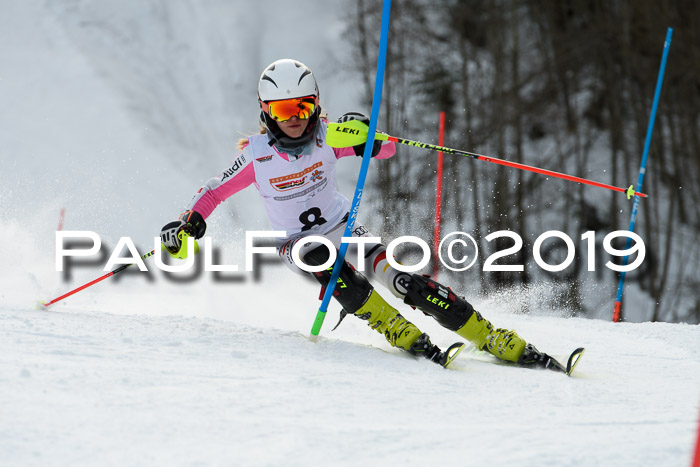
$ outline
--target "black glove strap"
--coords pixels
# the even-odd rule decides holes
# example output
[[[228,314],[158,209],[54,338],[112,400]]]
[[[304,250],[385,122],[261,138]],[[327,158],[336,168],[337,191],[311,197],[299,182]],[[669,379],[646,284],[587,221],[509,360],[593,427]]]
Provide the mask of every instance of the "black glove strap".
[[[205,234],[206,230],[206,223],[202,215],[195,211],[185,211],[180,215],[179,219],[183,221],[186,224],[182,227],[187,233],[197,239],[201,238]]]

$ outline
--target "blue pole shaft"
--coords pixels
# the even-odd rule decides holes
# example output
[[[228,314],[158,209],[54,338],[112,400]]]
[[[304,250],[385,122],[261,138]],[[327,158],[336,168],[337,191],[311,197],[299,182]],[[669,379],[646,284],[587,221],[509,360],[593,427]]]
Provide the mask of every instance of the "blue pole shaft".
[[[636,191],[641,193],[653,131],[667,60],[672,38],[673,29],[669,27],[667,31],[654,97],[647,131],[643,154],[638,177]],[[620,276],[613,316],[613,322],[619,322],[621,314],[621,305],[626,274],[623,270],[620,274]],[[629,227],[630,232],[634,232],[640,197],[635,194]],[[628,237],[626,245],[626,249],[630,248],[632,239]],[[623,266],[628,264],[629,256],[623,257]]]
[[[368,137],[366,143],[356,188],[343,237],[351,237],[353,228],[361,200],[371,157],[375,135],[382,94],[387,51],[391,0],[384,0],[383,3],[378,58]],[[348,243],[341,243],[336,261],[320,307],[317,313],[311,332],[312,337],[318,335],[326,315],[327,309],[335,288],[348,247]]]

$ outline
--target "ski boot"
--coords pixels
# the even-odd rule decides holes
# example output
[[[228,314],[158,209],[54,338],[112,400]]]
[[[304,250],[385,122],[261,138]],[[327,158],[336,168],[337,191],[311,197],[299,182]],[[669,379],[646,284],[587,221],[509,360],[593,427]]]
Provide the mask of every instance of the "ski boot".
[[[384,335],[386,339],[392,346],[401,348],[410,352],[412,346],[423,334],[416,326],[406,319],[394,308],[385,301],[373,288],[366,302],[358,309],[353,314],[359,318],[368,321],[369,327]]]
[[[492,324],[480,315],[479,311],[473,311],[472,315],[469,319],[456,333],[473,343],[478,349],[486,351],[498,358],[503,360],[517,363],[527,343],[515,333],[517,332],[499,328],[494,329]]]
[[[406,350],[413,355],[423,357],[444,367],[448,366],[464,348],[464,343],[455,343],[444,352],[436,345],[432,344],[428,335],[420,331],[416,326],[406,319],[394,308],[385,301],[377,292],[373,290],[367,302],[353,314],[361,319],[368,321],[369,327],[383,334],[391,345]]]

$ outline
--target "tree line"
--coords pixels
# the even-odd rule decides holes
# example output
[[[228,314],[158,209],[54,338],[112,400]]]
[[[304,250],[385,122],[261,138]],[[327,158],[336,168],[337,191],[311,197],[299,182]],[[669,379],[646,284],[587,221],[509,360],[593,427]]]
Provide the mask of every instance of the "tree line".
[[[624,315],[650,320],[700,322],[700,253],[697,245],[700,217],[700,4],[692,1],[514,0],[403,0],[392,4],[389,47],[379,128],[395,136],[436,143],[438,112],[446,112],[445,145],[588,178],[620,187],[636,184],[667,26],[675,28],[642,191],[651,195],[641,202],[635,231],[644,239],[648,256],[643,267],[629,276],[634,286],[627,289],[644,300],[624,301]],[[517,232],[529,246],[545,230],[559,229],[576,241],[578,260],[584,247],[580,237],[587,231],[602,233],[628,228],[632,203],[622,194],[454,156],[445,156],[443,230],[471,231],[483,255],[512,246],[513,241],[503,237],[492,244],[484,238],[491,232],[506,230]],[[365,203],[376,215],[370,224],[384,236],[420,232],[431,239],[434,209],[435,155],[419,149],[398,147],[398,156],[375,166],[371,196]],[[546,305],[584,315],[600,306],[612,308],[617,282],[613,271],[591,273],[582,268],[547,277],[532,262],[532,250],[525,247],[498,262],[527,265],[522,272],[442,271],[448,281],[470,291],[525,290],[546,279],[552,283]],[[374,85],[381,13],[381,2],[359,0],[351,6],[347,27],[354,49],[353,68],[362,79],[369,109]],[[565,253],[551,248],[554,262]]]

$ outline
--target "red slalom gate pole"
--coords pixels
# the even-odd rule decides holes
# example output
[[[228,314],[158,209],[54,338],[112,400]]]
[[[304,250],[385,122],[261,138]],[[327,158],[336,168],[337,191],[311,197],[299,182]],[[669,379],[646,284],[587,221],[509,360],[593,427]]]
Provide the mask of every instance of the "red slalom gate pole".
[[[57,231],[62,231],[63,229],[65,213],[65,208],[62,207],[59,212],[59,221],[57,227]]]
[[[692,462],[691,467],[700,467],[700,418],[699,416],[698,431],[696,443],[694,454]]]
[[[65,208],[61,208],[60,210],[59,217],[59,222],[57,227],[57,231],[62,231],[63,229],[64,220],[65,214]]]
[[[436,190],[435,215],[434,230],[434,261],[433,276],[436,280],[438,273],[439,263],[438,258],[441,228],[441,215],[442,193],[443,165],[443,151],[438,151],[437,173]],[[444,143],[445,115],[445,112],[441,111],[439,115],[439,144],[441,147]]]

